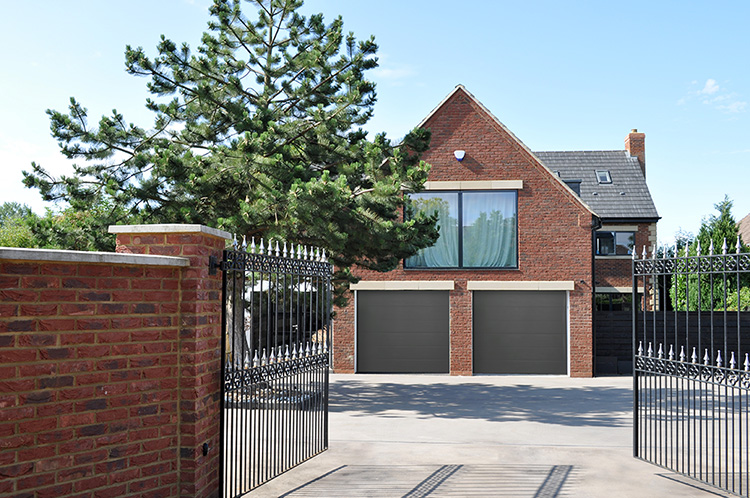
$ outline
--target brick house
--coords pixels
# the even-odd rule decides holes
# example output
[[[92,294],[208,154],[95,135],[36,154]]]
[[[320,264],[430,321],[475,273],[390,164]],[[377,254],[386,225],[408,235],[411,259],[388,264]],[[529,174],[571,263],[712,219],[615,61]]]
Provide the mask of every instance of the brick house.
[[[738,224],[738,228],[739,232],[742,242],[746,245],[750,245],[750,214],[747,214]]]
[[[533,153],[460,84],[418,126],[432,130],[431,147],[422,158],[433,166],[423,192],[411,195],[417,208],[439,213],[440,240],[386,274],[357,268],[358,283],[351,286],[348,306],[337,310],[333,336],[333,369],[338,372],[412,372],[469,375],[477,373],[542,373],[592,376],[595,363],[594,317],[596,306],[623,306],[623,298],[630,290],[630,247],[650,246],[655,240],[658,216],[645,183],[644,135],[635,131],[628,135],[625,151]]]

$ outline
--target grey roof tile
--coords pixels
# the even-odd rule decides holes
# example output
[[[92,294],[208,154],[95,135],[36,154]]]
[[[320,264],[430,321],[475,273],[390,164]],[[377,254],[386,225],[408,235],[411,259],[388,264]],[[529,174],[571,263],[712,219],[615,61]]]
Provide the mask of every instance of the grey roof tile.
[[[582,180],[580,188],[580,196],[596,213],[602,219],[621,219],[625,220],[646,219],[658,219],[659,215],[652,199],[637,157],[631,157],[627,151],[568,151],[534,152],[537,158],[553,172],[558,172],[562,180]],[[600,184],[596,176],[596,170],[609,170],[612,184]]]

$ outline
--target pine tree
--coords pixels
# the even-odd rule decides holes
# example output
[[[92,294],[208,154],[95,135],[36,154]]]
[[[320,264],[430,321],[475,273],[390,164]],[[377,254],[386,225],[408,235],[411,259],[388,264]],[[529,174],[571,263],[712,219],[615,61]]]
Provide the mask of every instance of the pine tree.
[[[371,118],[376,97],[374,84],[365,78],[365,72],[377,66],[375,39],[357,41],[353,34],[344,35],[341,17],[326,25],[321,13],[307,18],[298,13],[302,0],[250,0],[258,15],[254,21],[243,14],[240,0],[215,0],[210,10],[211,19],[196,51],[161,36],[157,55],[151,59],[142,48],[126,47],[126,69],[129,74],[149,78],[147,107],[155,115],[152,129],[131,124],[116,110],[91,127],[85,108],[72,97],[67,113],[49,110],[52,132],[66,157],[85,161],[74,166],[74,174],[53,179],[40,165],[32,163],[32,172],[25,172],[25,185],[38,188],[46,200],[66,199],[75,210],[87,210],[106,201],[124,222],[131,216],[149,223],[201,223],[229,230],[240,235],[274,238],[325,248],[338,269],[337,282],[355,281],[350,270],[353,265],[384,271],[395,268],[399,260],[436,241],[435,218],[419,215],[403,222],[401,215],[409,200],[403,193],[421,190],[429,168],[419,157],[429,145],[429,131],[414,129],[395,147],[382,133],[369,140],[361,127]]]

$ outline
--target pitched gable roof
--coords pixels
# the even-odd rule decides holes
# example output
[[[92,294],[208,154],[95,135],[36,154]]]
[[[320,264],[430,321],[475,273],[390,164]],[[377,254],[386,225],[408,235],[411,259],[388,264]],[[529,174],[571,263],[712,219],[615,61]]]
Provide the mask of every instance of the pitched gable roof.
[[[535,152],[536,156],[550,169],[557,172],[562,180],[581,180],[580,193],[582,199],[603,219],[611,219],[634,220],[639,219],[658,220],[659,216],[650,193],[637,158],[632,156],[625,150],[619,151],[569,151]],[[595,171],[609,171],[612,183],[599,183]]]
[[[554,184],[569,197],[572,202],[580,206],[593,215],[598,215],[579,195],[556,174],[549,168],[517,137],[488,109],[471,93],[466,89],[463,85],[459,84],[416,126],[420,128],[426,126],[431,119],[452,99],[458,94],[466,97],[489,122],[499,131],[507,136],[509,140],[520,153],[526,156],[537,169],[543,172],[550,180]]]

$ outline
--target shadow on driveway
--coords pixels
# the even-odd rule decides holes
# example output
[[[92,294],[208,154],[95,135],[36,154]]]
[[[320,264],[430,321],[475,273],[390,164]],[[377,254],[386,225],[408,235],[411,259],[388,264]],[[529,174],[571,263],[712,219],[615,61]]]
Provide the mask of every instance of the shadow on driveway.
[[[628,388],[608,386],[596,386],[568,387],[531,385],[522,382],[506,385],[473,381],[464,383],[433,382],[425,383],[401,383],[397,382],[347,379],[332,382],[330,396],[330,411],[355,417],[377,415],[382,418],[433,417],[452,419],[471,419],[502,422],[523,421],[572,426],[619,427],[630,425],[628,415],[632,410],[632,391]]]
[[[493,498],[504,496],[523,498],[558,498],[575,471],[571,465],[507,465],[433,465],[429,466],[407,465],[374,466],[358,465],[343,465],[280,496],[284,498]]]

